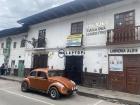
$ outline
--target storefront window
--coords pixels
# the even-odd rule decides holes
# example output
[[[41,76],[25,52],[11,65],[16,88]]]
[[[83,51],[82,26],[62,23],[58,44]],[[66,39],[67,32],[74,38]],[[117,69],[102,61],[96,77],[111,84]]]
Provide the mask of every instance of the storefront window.
[[[109,70],[112,71],[123,71],[123,56],[109,56]]]

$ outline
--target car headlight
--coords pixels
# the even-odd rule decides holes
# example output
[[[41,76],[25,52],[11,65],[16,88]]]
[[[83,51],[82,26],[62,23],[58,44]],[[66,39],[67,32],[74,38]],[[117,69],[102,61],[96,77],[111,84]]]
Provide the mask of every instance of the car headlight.
[[[75,82],[71,80],[71,83],[75,85],[77,84]]]

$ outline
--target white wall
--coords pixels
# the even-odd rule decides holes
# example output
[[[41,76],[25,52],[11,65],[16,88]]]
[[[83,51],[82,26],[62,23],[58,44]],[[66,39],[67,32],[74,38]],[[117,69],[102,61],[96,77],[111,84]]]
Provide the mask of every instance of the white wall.
[[[54,70],[55,69],[64,70],[65,66],[64,68],[64,58],[59,58],[58,56],[58,52],[56,51],[51,51],[48,55],[48,65],[51,70],[52,65]]]
[[[24,34],[14,35],[9,37],[12,39],[11,46],[10,55],[9,62],[8,66],[11,67],[11,61],[14,60],[15,60],[15,65],[19,66],[18,65],[18,61],[21,60],[25,60],[25,47],[21,48],[20,46],[22,38],[23,40],[24,35],[27,35],[27,33],[22,33]],[[0,65],[5,62],[4,61],[3,49],[1,47],[1,43],[4,43],[4,49],[6,45],[6,41],[7,37],[2,37],[4,38],[0,38]],[[16,42],[17,43],[16,48],[13,48],[13,43]]]
[[[92,49],[85,51],[84,62],[84,68],[82,69],[87,68],[87,72],[98,73],[100,73],[100,69],[102,69],[102,73],[104,74],[108,74],[108,56],[107,49],[102,49],[104,48],[100,49],[96,49],[92,50]]]

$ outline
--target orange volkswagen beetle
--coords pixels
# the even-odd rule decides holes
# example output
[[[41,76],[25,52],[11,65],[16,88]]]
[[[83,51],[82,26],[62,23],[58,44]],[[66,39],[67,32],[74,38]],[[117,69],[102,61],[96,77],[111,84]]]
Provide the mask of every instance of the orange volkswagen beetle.
[[[36,69],[30,72],[30,74],[22,81],[21,88],[22,91],[25,92],[31,89],[37,90],[45,92],[50,95],[51,98],[54,99],[58,99],[62,93],[63,96],[64,95],[71,95],[78,90],[77,89],[75,82],[64,77],[58,76],[52,76],[50,71],[47,69],[43,69],[39,68],[41,69]]]

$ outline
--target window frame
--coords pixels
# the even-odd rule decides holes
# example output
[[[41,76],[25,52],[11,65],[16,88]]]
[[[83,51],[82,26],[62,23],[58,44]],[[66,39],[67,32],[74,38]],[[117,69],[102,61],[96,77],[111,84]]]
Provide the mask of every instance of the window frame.
[[[4,43],[1,43],[1,47],[3,50],[4,47]]]
[[[26,43],[25,40],[22,39],[20,44],[20,48],[24,48]]]
[[[37,47],[40,48],[47,46],[46,45],[46,39],[45,41],[46,37],[46,29],[41,29],[43,30],[39,30],[38,33],[38,42]]]
[[[78,34],[83,34],[83,21],[78,21],[80,22],[71,23],[71,35]],[[74,32],[72,31],[75,30]]]
[[[129,11],[123,12],[115,14],[114,17],[114,28],[117,28],[125,26],[135,26],[135,10],[131,10]],[[131,13],[134,13],[130,16],[127,16]],[[119,24],[122,20],[122,25],[119,25]],[[131,21],[133,24],[130,24]],[[116,18],[117,17],[119,18]],[[126,20],[127,19],[129,20]],[[128,24],[127,25],[127,23],[128,23]]]
[[[13,42],[13,48],[15,49],[17,46],[17,42]]]

